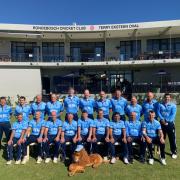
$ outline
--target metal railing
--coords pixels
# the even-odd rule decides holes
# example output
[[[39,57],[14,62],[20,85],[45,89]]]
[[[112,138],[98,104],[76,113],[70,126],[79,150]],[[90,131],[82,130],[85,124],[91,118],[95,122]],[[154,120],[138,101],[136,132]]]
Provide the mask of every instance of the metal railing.
[[[139,54],[136,56],[130,56],[126,54],[122,55],[124,56],[120,55],[119,57],[113,56],[115,54],[109,54],[111,53],[104,54],[86,53],[81,53],[80,56],[75,56],[67,55],[69,56],[51,54],[49,55],[43,55],[41,60],[41,56],[40,55],[24,53],[15,53],[10,56],[7,54],[0,54],[0,62],[10,62],[8,61],[17,62],[92,62],[111,61],[123,61],[142,60],[149,60],[168,59],[175,59],[180,58],[180,51],[173,52],[165,51],[157,51],[155,52],[146,52]],[[130,57],[127,59],[123,58],[125,57]]]

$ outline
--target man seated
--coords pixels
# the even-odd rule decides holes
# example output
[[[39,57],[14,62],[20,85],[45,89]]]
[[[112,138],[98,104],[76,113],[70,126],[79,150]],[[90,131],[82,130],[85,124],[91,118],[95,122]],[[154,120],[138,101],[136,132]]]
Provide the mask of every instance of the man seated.
[[[82,113],[82,117],[78,120],[78,129],[77,138],[78,144],[83,144],[87,152],[90,153],[90,145],[91,147],[90,143],[92,136],[92,128],[91,126],[93,122],[93,120],[88,118],[88,113],[85,109]]]
[[[60,144],[60,138],[62,126],[62,122],[59,118],[58,120],[57,117],[56,111],[52,111],[50,120],[46,122],[44,133],[43,144],[46,155],[46,158],[45,163],[49,163],[51,160],[49,151],[51,142],[52,143],[54,143],[54,150],[53,159],[53,163],[57,163],[58,161],[59,150]]]
[[[76,147],[75,147],[77,140],[77,121],[74,120],[73,115],[72,113],[68,113],[67,116],[67,120],[66,118],[62,126],[61,138],[60,141],[62,149],[62,161],[66,161],[65,160],[67,156],[66,151],[66,143],[70,143],[70,151],[71,155],[72,155]],[[72,158],[71,156],[70,158]]]
[[[37,164],[40,164],[42,161],[42,144],[45,122],[45,121],[41,119],[41,112],[39,111],[38,110],[35,114],[35,119],[32,119],[29,123],[28,127],[25,133],[23,140],[23,155],[24,157],[22,161],[22,164],[26,164],[27,160],[27,146],[32,143],[37,143],[38,145],[38,153]]]
[[[105,161],[109,160],[107,159],[108,153],[108,148],[107,141],[105,139],[109,140],[109,120],[105,118],[104,117],[103,110],[99,109],[101,110],[98,110],[98,116],[91,125],[92,128],[93,126],[92,134],[93,138],[92,139],[93,145],[92,143],[93,149],[93,153],[97,153],[104,157],[104,161]],[[104,147],[103,151],[101,150],[99,145],[97,144],[99,143],[101,143],[99,142],[103,143]]]
[[[137,119],[136,112],[131,112],[130,116],[130,120],[125,122],[126,132],[127,140],[128,154],[129,162],[132,163],[133,163],[134,156],[133,152],[133,148],[132,144],[135,143],[137,143],[141,145],[141,122],[138,120]]]
[[[160,123],[155,119],[155,113],[152,109],[150,112],[149,110],[149,117],[148,121],[144,121],[142,124],[142,132],[145,143],[144,141],[143,146],[143,151],[142,155],[145,156],[146,145],[148,146],[149,154],[149,164],[152,165],[153,165],[154,161],[153,152],[153,144],[158,144],[160,147],[161,154],[160,155],[161,159],[160,160],[162,164],[162,165],[166,165],[165,154],[165,143],[164,139],[163,134]]]
[[[127,149],[126,132],[125,125],[123,120],[120,120],[120,115],[119,113],[115,113],[114,116],[114,121],[112,121],[110,122],[109,131],[109,139],[107,139],[107,143],[108,141],[111,157],[111,162],[113,165],[116,161],[116,160],[115,143],[119,142],[121,144],[123,153],[123,160],[125,164],[127,164],[129,163],[127,157]]]
[[[22,114],[18,114],[17,117],[17,121],[12,124],[12,130],[10,138],[8,142],[7,150],[8,160],[6,164],[9,165],[12,163],[13,157],[13,145],[17,144],[17,156],[15,164],[19,164],[21,163],[22,149],[22,141],[26,128],[27,130],[28,123],[24,121],[23,120],[23,116]]]

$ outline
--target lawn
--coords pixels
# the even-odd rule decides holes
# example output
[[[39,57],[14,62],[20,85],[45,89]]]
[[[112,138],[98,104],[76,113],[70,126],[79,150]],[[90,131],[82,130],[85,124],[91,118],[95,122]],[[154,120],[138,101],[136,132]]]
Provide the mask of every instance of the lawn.
[[[180,157],[176,160],[171,159],[170,155],[167,154],[171,151],[169,149],[169,145],[167,142],[166,147],[166,151],[167,153],[166,158],[167,162],[167,166],[162,166],[157,160],[153,166],[146,164],[141,164],[136,160],[133,165],[123,165],[122,161],[118,161],[115,165],[107,164],[101,165],[98,169],[87,168],[85,173],[81,174],[78,174],[73,177],[68,177],[67,173],[67,168],[62,163],[54,164],[51,162],[48,164],[43,163],[41,164],[36,164],[35,158],[30,158],[30,161],[25,165],[14,165],[7,166],[4,157],[3,150],[0,151],[0,180],[6,179],[6,180],[10,179],[15,180],[28,180],[32,179],[39,180],[44,179],[42,180],[70,179],[68,178],[81,180],[82,179],[99,179],[97,180],[104,179],[144,179],[148,180],[149,179],[153,180],[160,179],[180,179]],[[176,121],[176,128],[177,138],[178,150],[180,147],[180,107],[179,105]],[[158,159],[158,156],[155,157]]]

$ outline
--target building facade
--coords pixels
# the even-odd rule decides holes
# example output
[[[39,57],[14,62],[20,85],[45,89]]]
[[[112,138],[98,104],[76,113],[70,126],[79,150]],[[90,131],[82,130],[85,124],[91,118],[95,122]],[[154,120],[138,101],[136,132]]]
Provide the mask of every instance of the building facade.
[[[78,93],[82,93],[83,89],[89,88],[92,93],[97,93],[102,89],[110,93],[115,88],[121,88],[127,94],[142,92],[149,90],[161,92],[179,92],[180,88],[180,20],[174,20],[170,21],[164,21],[121,24],[99,25],[70,25],[66,26],[44,25],[0,24],[0,72],[1,76],[0,81],[0,94],[16,98],[17,94],[27,96],[30,100],[37,94],[42,92],[46,94],[53,92],[65,94],[69,86],[74,87]]]

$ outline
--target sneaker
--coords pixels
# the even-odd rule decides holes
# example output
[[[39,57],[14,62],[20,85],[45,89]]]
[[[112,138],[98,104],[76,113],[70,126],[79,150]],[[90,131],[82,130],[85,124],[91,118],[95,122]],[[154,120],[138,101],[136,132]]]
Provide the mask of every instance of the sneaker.
[[[140,162],[143,164],[145,164],[145,159],[142,155],[140,158]]]
[[[134,162],[133,158],[131,158],[127,161],[129,161],[129,163],[133,164]]]
[[[12,164],[12,160],[10,160],[6,162],[6,165],[11,165]]]
[[[38,164],[40,164],[42,161],[42,159],[39,155],[36,162]]]
[[[177,154],[172,154],[172,158],[175,159],[177,159]]]
[[[149,164],[152,165],[154,164],[154,159],[149,158],[151,159],[149,159]]]
[[[162,165],[167,165],[166,160],[164,159],[160,159]]]
[[[25,165],[26,164],[28,159],[27,160],[27,156],[24,156],[23,161],[22,159],[21,164]]]
[[[46,158],[45,161],[45,163],[49,163],[51,160],[51,158]]]
[[[108,162],[108,157],[106,155],[103,159],[104,162]]]
[[[59,158],[55,157],[54,156],[53,163],[57,164],[58,163],[58,159]]]
[[[129,162],[127,158],[123,158],[123,160],[125,164],[129,164]]]
[[[110,162],[111,164],[115,164],[116,163],[116,159],[117,158],[113,157]]]
[[[21,164],[21,160],[16,160],[15,163],[15,165],[17,165]]]

